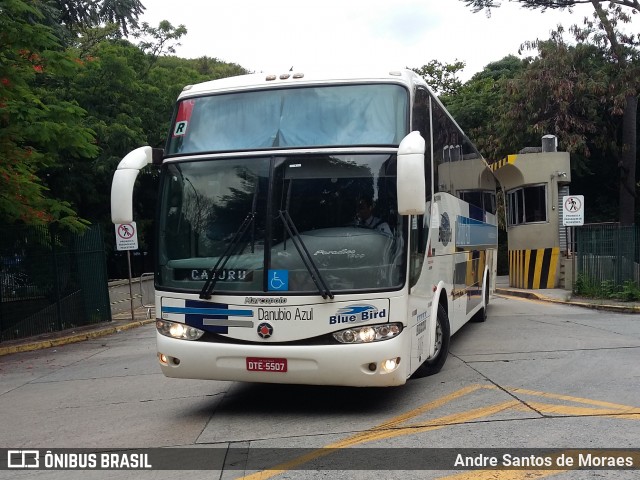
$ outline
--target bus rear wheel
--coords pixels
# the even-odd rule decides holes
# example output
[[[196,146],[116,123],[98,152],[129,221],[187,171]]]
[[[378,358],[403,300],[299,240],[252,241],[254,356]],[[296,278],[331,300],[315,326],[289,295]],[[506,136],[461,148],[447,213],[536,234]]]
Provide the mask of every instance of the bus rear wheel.
[[[483,306],[471,319],[472,322],[479,323],[487,321],[487,308],[489,304],[489,277],[487,276],[486,280],[483,287]]]
[[[448,355],[450,340],[450,326],[448,316],[442,305],[439,305],[436,322],[435,349],[433,357],[426,360],[416,369],[411,378],[421,378],[438,373],[442,368],[446,361]]]

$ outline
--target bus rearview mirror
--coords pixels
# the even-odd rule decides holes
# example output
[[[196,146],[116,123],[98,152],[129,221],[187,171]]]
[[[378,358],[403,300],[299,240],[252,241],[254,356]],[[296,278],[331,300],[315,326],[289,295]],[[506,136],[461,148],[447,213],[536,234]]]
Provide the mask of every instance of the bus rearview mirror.
[[[398,149],[397,172],[397,184],[398,212],[402,215],[421,215],[425,213],[426,192],[425,173],[425,141],[418,131],[414,131],[407,135],[401,142]]]
[[[127,154],[120,162],[114,175],[112,183],[111,198],[111,215],[113,224],[126,223],[130,223],[133,221],[132,202],[134,183],[140,170],[152,162],[154,156],[153,149],[149,146],[145,146],[136,149]]]

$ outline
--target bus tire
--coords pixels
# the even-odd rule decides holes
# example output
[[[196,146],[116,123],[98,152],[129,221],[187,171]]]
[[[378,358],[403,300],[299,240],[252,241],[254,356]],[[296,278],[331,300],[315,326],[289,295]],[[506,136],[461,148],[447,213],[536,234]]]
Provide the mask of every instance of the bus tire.
[[[436,350],[433,357],[425,360],[416,370],[410,378],[421,378],[439,373],[446,361],[448,354],[450,342],[450,326],[448,316],[442,305],[438,305],[438,310],[436,328]]]
[[[489,304],[489,279],[487,276],[487,280],[484,285],[483,292],[483,306],[471,319],[472,322],[477,323],[481,323],[487,321],[487,308]]]

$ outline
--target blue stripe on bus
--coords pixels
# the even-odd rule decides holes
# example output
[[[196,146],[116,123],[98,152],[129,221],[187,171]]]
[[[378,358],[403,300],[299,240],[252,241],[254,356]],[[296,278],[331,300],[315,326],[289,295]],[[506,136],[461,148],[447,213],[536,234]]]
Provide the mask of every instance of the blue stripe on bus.
[[[488,246],[493,246],[497,245],[497,226],[474,219],[461,216],[457,216],[456,223],[456,247]]]
[[[183,307],[174,307],[162,306],[162,313],[192,314],[205,315],[234,316],[253,317],[253,310],[237,310],[217,308],[205,308]]]

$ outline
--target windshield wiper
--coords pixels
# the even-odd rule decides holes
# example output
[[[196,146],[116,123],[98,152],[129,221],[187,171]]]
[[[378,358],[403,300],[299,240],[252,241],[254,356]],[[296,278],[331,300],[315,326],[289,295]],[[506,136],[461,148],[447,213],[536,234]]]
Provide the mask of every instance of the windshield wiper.
[[[288,233],[302,260],[318,290],[324,299],[334,299],[334,294],[330,291],[317,266],[313,260],[296,227],[287,210],[280,210],[279,215],[283,222]]]
[[[208,278],[203,287],[199,296],[202,299],[210,299],[214,288],[220,275],[218,274],[224,267],[233,254],[236,247],[249,226],[252,224],[256,214],[254,211],[248,213],[239,228],[235,233],[231,241],[222,256],[219,257],[214,267],[208,272]]]

